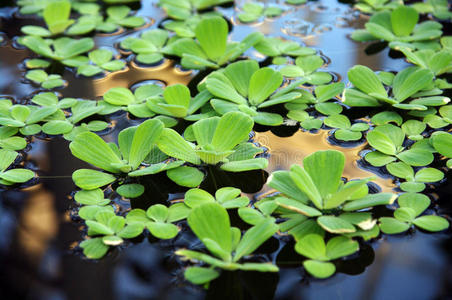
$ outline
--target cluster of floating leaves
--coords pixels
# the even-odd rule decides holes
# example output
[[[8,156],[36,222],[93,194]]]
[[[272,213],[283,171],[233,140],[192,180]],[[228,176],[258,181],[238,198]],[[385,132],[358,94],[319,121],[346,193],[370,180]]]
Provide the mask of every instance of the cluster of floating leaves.
[[[218,5],[231,5],[230,1],[160,0],[158,4],[169,17],[160,28],[145,30],[139,36],[123,38],[119,45],[138,63],[152,66],[168,59],[178,60],[184,69],[203,70],[205,76],[198,81],[193,95],[186,85],[176,84],[165,87],[155,84],[142,85],[133,90],[116,86],[108,90],[99,101],[61,97],[50,91],[39,92],[22,105],[6,98],[0,100],[0,183],[4,185],[24,184],[36,175],[24,167],[18,151],[26,148],[30,136],[62,136],[71,142],[69,147],[74,156],[98,168],[76,170],[72,177],[79,189],[73,197],[79,205],[78,215],[86,224],[88,238],[79,244],[87,258],[100,259],[108,250],[142,234],[149,234],[159,239],[173,239],[185,221],[207,250],[178,249],[175,253],[188,262],[184,277],[194,284],[207,284],[225,270],[277,272],[278,268],[267,256],[253,261],[253,252],[274,235],[289,234],[295,241],[295,251],[304,257],[303,266],[309,274],[319,278],[327,278],[336,272],[335,262],[358,251],[362,244],[384,234],[401,233],[415,227],[434,233],[450,227],[445,217],[424,213],[432,202],[423,192],[427,185],[444,179],[444,171],[429,166],[437,154],[447,158],[446,167],[452,167],[452,135],[447,132],[452,122],[450,99],[443,94],[452,87],[443,76],[452,71],[452,38],[442,36],[441,23],[433,21],[419,22],[419,13],[430,13],[438,19],[450,19],[442,1],[429,1],[406,7],[395,1],[361,1],[354,6],[371,16],[364,29],[355,31],[351,38],[361,41],[386,41],[391,49],[400,50],[413,65],[396,73],[374,71],[365,66],[355,66],[347,73],[351,86],[346,86],[324,69],[328,62],[315,49],[255,32],[238,41],[228,40],[229,24],[214,7]],[[108,49],[95,49],[94,40],[88,34],[140,27],[149,21],[137,15],[122,1],[103,0],[110,5],[104,12],[102,3],[63,0],[53,1],[19,0],[20,14],[35,14],[43,18],[45,26],[24,26],[17,42],[40,56],[26,61],[26,79],[46,90],[64,87],[67,82],[58,74],[48,74],[53,64],[62,64],[78,75],[92,77],[124,69],[127,63]],[[237,174],[249,171],[264,170],[268,164],[264,151],[250,140],[250,132],[258,126],[270,127],[297,122],[303,130],[330,129],[336,140],[348,142],[367,140],[370,150],[363,155],[363,161],[393,175],[402,193],[373,193],[368,189],[372,178],[343,181],[342,175],[346,159],[341,152],[331,150],[314,152],[303,160],[303,166],[293,164],[289,170],[272,172],[266,183],[276,192],[253,203],[236,187],[223,187],[211,194],[200,187],[212,170]],[[139,198],[150,188],[145,182],[159,173],[186,190],[183,200],[167,205],[155,204],[145,209],[133,209],[120,214],[105,196],[108,189],[127,199]],[[276,17],[284,12],[284,8],[251,2],[239,7],[237,17],[243,23],[253,23],[264,17]],[[122,111],[140,120],[141,124],[121,130],[116,143],[107,143],[98,135],[110,127],[109,116]],[[342,112],[354,107],[377,108],[378,112],[367,119],[351,120]],[[237,210],[239,217],[249,226],[245,231],[233,226],[227,210]],[[376,217],[372,210],[379,205],[394,208],[393,217]],[[244,54],[252,48],[269,59],[262,62],[244,58]],[[293,6],[305,1],[285,1]]]

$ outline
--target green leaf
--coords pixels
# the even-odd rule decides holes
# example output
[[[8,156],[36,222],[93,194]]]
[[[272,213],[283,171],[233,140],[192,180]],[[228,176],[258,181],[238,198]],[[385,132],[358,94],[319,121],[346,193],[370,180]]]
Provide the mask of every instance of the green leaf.
[[[444,173],[437,169],[433,168],[423,168],[418,171],[415,176],[415,181],[418,182],[428,183],[432,182],[436,182],[442,180],[444,177]]]
[[[278,197],[275,199],[275,203],[284,208],[301,214],[310,217],[321,216],[322,214],[320,211],[310,206],[306,205],[303,204],[295,200],[283,197]]]
[[[266,99],[281,85],[283,80],[283,76],[279,72],[275,71],[270,68],[261,68],[252,75],[250,79],[248,94],[249,94],[249,102],[253,105],[257,105],[261,103]]]
[[[415,149],[410,149],[402,152],[396,155],[400,160],[412,166],[424,166],[429,164],[434,161],[432,160],[434,159],[433,155],[430,151],[414,148]]]
[[[69,20],[70,13],[71,9],[71,3],[68,1],[63,1],[59,0],[61,1],[56,1],[48,3],[43,11],[43,16],[45,23],[46,21],[47,26],[52,34],[56,34],[64,32],[66,28],[74,22],[73,20]]]
[[[401,195],[400,195],[397,201],[400,207],[407,207],[411,209],[415,212],[415,216],[418,216],[428,208],[431,202],[427,195],[416,193],[405,193]]]
[[[219,272],[215,270],[210,268],[196,267],[190,267],[185,270],[184,275],[185,279],[194,284],[204,284],[209,282],[215,279],[220,276]]]
[[[239,112],[229,112],[222,116],[219,121],[212,139],[212,143],[211,144],[216,151],[227,151],[232,149],[238,144],[243,141],[248,139],[249,135],[253,126],[253,121],[250,117],[243,113]]]
[[[318,151],[304,158],[303,161],[304,168],[312,179],[322,198],[325,199],[328,195],[337,191],[341,182],[341,178],[345,163],[345,157],[342,152],[334,150],[328,150],[324,151]]]
[[[107,145],[104,140],[97,135],[91,132],[83,132],[76,136],[76,138],[70,143],[69,147],[73,155],[78,158],[93,165],[113,173],[117,173],[119,172],[118,168],[112,166],[112,164],[117,164],[121,166],[122,162],[115,152]]]
[[[15,183],[22,183],[26,182],[31,179],[36,175],[33,171],[27,169],[23,169],[17,168],[19,169],[13,169],[6,171],[4,171],[0,172],[0,178],[7,181]]]
[[[243,160],[226,162],[221,165],[220,168],[225,171],[232,172],[241,172],[246,171],[263,169],[267,168],[268,164],[268,159],[264,158],[253,158],[251,159]]]
[[[383,217],[379,219],[379,224],[381,231],[387,234],[396,234],[401,233],[406,231],[410,228],[410,224],[400,221],[394,218],[387,217]]]
[[[359,246],[358,242],[344,236],[336,236],[329,240],[326,246],[326,256],[331,260],[350,255],[358,251],[359,250]]]
[[[190,189],[185,193],[184,202],[186,205],[192,208],[205,203],[213,203],[215,202],[215,198],[209,193],[201,189]]]
[[[414,179],[414,172],[413,168],[409,165],[405,163],[401,162],[397,162],[386,165],[386,167],[389,173],[397,177],[402,178],[407,180],[411,180]]]
[[[159,149],[166,154],[173,157],[195,164],[200,164],[201,160],[196,153],[193,145],[183,139],[175,130],[164,128],[161,135],[159,140],[157,142]]]
[[[104,194],[102,190],[100,189],[96,189],[92,190],[81,190],[77,192],[74,196],[75,201],[76,201],[81,204],[86,205],[104,205],[109,203],[111,201],[108,199],[104,199]]]
[[[440,153],[440,154],[449,158],[452,158],[452,135],[448,133],[444,132],[435,132],[432,136],[432,142],[434,149]]]
[[[396,194],[388,193],[378,193],[376,194],[370,194],[360,199],[354,200],[351,201],[346,203],[343,208],[344,211],[353,211],[371,207],[381,205],[388,205],[392,204],[397,197],[397,195]]]
[[[304,193],[300,193],[300,189],[297,186],[292,180],[289,171],[276,171],[271,173],[271,174],[267,181],[267,185],[279,191],[285,195],[298,201],[302,203],[307,204],[308,200]]]
[[[392,11],[391,16],[391,22],[393,31],[396,35],[401,37],[410,35],[413,30],[419,19],[419,15],[417,11],[413,7],[401,5]]]
[[[235,89],[244,97],[248,97],[248,91],[250,84],[250,80],[252,76],[255,72],[259,70],[259,65],[257,61],[251,60],[242,60],[244,61],[239,61],[228,65],[224,70],[224,74],[230,81]]]
[[[215,61],[221,57],[225,53],[226,49],[227,38],[228,32],[228,26],[226,21],[221,17],[212,17],[208,18],[203,18],[195,28],[195,34],[201,46],[209,58],[210,59]]]
[[[332,233],[338,233],[338,234],[354,232],[356,231],[355,227],[352,224],[345,220],[334,216],[322,216],[318,218],[317,219],[317,223],[325,230]]]
[[[153,236],[154,236],[160,239],[171,239],[175,237],[178,233],[178,228],[176,225],[172,224],[156,222],[149,222],[151,223],[147,223],[147,227]]]
[[[405,136],[403,132],[400,128],[395,126],[391,124],[387,124],[379,126],[367,133],[367,140],[372,147],[385,154],[389,155],[393,155],[397,154],[399,148],[402,144]]]
[[[91,238],[93,239],[88,239],[79,244],[81,245],[80,246],[83,250],[84,255],[88,258],[93,259],[98,259],[103,257],[107,252],[109,248],[109,247],[102,242],[102,238]]]
[[[119,186],[116,190],[117,193],[122,196],[126,198],[135,198],[141,196],[144,192],[145,189],[143,185],[139,184],[126,184]]]
[[[233,261],[237,261],[244,256],[251,254],[255,250],[262,244],[272,236],[278,229],[278,225],[275,224],[273,219],[266,219],[259,223],[248,230],[245,233],[237,246],[236,251],[233,258]]]
[[[425,215],[427,216],[422,216],[414,220],[413,223],[418,227],[428,231],[433,232],[441,231],[449,227],[449,222],[444,218],[438,216],[432,215]]]
[[[394,79],[393,86],[393,93],[398,102],[401,102],[427,86],[433,79],[433,73],[427,69],[423,69],[415,67],[411,67],[405,69],[397,74]]]
[[[228,214],[225,208],[216,203],[205,203],[205,204],[195,207],[190,213],[187,220],[190,227],[199,239],[204,242],[205,238],[215,242],[221,249],[223,251],[230,254],[232,250],[232,240],[230,228],[230,223]],[[210,246],[206,245],[207,248],[214,254],[227,261],[230,258],[219,255],[220,253]]]
[[[179,185],[189,187],[196,187],[200,185],[204,178],[204,173],[196,168],[187,166],[179,166],[181,167],[174,168],[167,171],[167,176],[173,181]]]
[[[53,120],[49,122],[48,122],[42,126],[42,131],[47,134],[52,135],[56,135],[69,133],[73,128],[74,127],[71,123],[67,121],[57,120]]]
[[[306,171],[306,170],[302,168],[298,165],[292,165],[290,169],[290,177],[297,187],[301,191],[308,196],[308,197],[312,202],[318,209],[323,209],[323,200],[321,195],[316,185],[313,180],[310,176]]]
[[[104,94],[103,99],[107,102],[114,105],[127,105],[131,104],[135,102],[135,97],[131,91],[129,89],[120,87],[115,87],[110,89]]]
[[[322,279],[327,278],[331,276],[335,273],[336,270],[335,265],[329,262],[325,262],[313,260],[307,260],[303,262],[303,265],[307,272],[314,276],[314,277]]]
[[[322,236],[318,234],[308,234],[303,237],[299,239],[295,246],[295,250],[302,255],[311,259],[325,261],[329,259],[326,255],[326,246]]]
[[[355,87],[364,92],[368,94],[372,93],[383,97],[387,97],[386,91],[383,85],[378,77],[372,70],[367,67],[360,65],[358,65],[353,67],[349,70],[347,74],[349,79]]]
[[[72,174],[72,178],[75,184],[79,187],[86,190],[90,190],[98,188],[111,183],[117,179],[113,175],[94,170],[88,169],[79,169]]]
[[[132,168],[132,169],[136,169],[142,162],[150,152],[153,144],[158,140],[163,130],[164,126],[162,122],[158,120],[154,119],[149,119],[144,122],[138,126],[134,134],[130,149],[129,156],[129,162]]]

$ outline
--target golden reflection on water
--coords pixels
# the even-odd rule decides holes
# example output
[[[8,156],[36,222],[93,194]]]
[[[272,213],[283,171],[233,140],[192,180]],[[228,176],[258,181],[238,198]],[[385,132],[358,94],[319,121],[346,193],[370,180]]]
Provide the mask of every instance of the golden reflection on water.
[[[179,83],[186,85],[189,83],[193,76],[193,71],[184,71],[174,67],[175,62],[166,58],[162,64],[154,67],[141,67],[132,61],[129,67],[124,69],[125,70],[115,72],[108,75],[103,78],[97,79],[92,81],[93,89],[95,97],[100,97],[112,87],[123,87],[128,88],[132,85],[141,81],[148,80],[158,80],[163,82],[168,85]]]
[[[58,222],[58,216],[54,206],[55,197],[52,193],[44,189],[42,184],[41,184],[22,190],[28,193],[29,196],[23,209],[21,215],[17,234],[20,247],[27,255],[30,259],[30,261],[39,262],[42,256],[45,252],[51,239],[55,237],[59,229]]]
[[[364,143],[352,148],[346,148],[329,144],[327,140],[328,131],[322,130],[316,133],[305,132],[300,130],[290,137],[278,137],[269,131],[261,133],[256,133],[255,141],[269,148],[270,155],[268,168],[266,169],[268,173],[278,170],[288,170],[292,164],[301,164],[304,157],[316,151],[331,149],[338,150],[344,153],[346,158],[346,162],[343,174],[347,179],[354,179],[374,176],[376,179],[372,181],[379,185],[384,192],[389,192],[395,187],[390,179],[385,179],[377,176],[373,173],[360,168],[356,161],[360,159],[359,152],[363,150],[368,144]]]

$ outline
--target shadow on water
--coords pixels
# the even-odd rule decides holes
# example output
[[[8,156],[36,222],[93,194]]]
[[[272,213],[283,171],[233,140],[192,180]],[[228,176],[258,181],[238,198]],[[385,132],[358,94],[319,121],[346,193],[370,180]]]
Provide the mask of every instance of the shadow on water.
[[[48,140],[33,140],[27,160],[37,166],[42,177],[38,185],[22,189],[0,191],[0,299],[120,299],[285,299],[445,299],[452,296],[452,244],[451,231],[437,234],[426,234],[419,231],[397,236],[381,238],[371,243],[361,243],[360,251],[349,259],[335,262],[338,273],[328,280],[316,280],[304,273],[301,267],[302,257],[294,251],[293,242],[288,237],[272,238],[257,250],[256,259],[273,259],[282,270],[276,274],[253,272],[225,272],[205,290],[186,283],[183,279],[183,264],[174,255],[174,249],[180,247],[202,247],[184,223],[180,224],[182,231],[173,241],[157,241],[148,237],[135,238],[127,245],[113,250],[103,259],[96,262],[84,259],[76,243],[81,240],[84,228],[77,220],[72,220],[70,211],[75,207],[70,193],[75,190],[71,177],[73,170],[88,166],[71,155],[66,141],[60,138]],[[365,20],[349,9],[347,5],[331,0],[312,2],[284,13],[281,18],[264,20],[252,26],[246,26],[237,22],[234,11],[230,6],[220,9],[234,25],[231,35],[231,39],[241,39],[251,31],[258,30],[264,33],[298,41],[322,51],[330,62],[325,69],[338,73],[345,82],[347,70],[355,64],[364,64],[376,70],[399,70],[408,64],[402,59],[388,55],[389,50],[381,45],[365,45],[354,42],[348,37],[355,28],[362,27]],[[379,175],[376,182],[382,191],[389,191],[395,187],[390,177],[362,167],[357,161],[367,144],[339,145],[331,142],[328,131],[304,132],[294,125],[257,133],[253,140],[268,149],[269,167],[265,170],[231,174],[212,167],[206,169],[207,180],[200,187],[211,192],[222,186],[237,186],[252,198],[268,191],[264,184],[270,172],[301,162],[304,157],[317,150],[338,149],[346,155],[345,176],[349,179]],[[115,86],[130,87],[145,80],[157,80],[168,85],[176,83],[188,84],[193,77],[197,82],[201,75],[182,70],[172,61],[167,59],[157,66],[147,67],[138,65],[131,60],[127,69],[94,79],[76,77],[72,71],[61,68],[56,68],[70,84],[58,91],[64,96],[98,99],[110,88]],[[0,95],[11,96],[19,103],[39,91],[37,87],[23,80],[23,60],[31,55],[27,50],[13,48],[13,38],[20,33],[20,27],[35,22],[26,18],[18,17],[10,7],[14,1],[3,1],[0,5],[0,31],[6,32],[7,42],[0,47]],[[140,179],[148,188],[143,196],[130,202],[118,200],[117,205],[126,208],[147,208],[150,204],[161,203],[180,198],[185,190],[175,185],[166,176],[158,175]],[[441,214],[448,215],[452,214],[452,186],[446,183],[433,190],[434,208]],[[138,13],[153,19],[139,31],[155,28],[164,17],[151,1],[142,1],[142,6]],[[115,140],[119,131],[135,122],[122,115],[114,118],[114,129],[104,137],[108,140]],[[121,32],[116,34],[96,36],[96,44],[111,47],[131,32]],[[231,219],[236,226],[243,227],[236,215],[231,214]],[[257,54],[251,51],[246,55],[262,60]],[[452,179],[449,171],[447,182]],[[189,86],[194,91],[193,81]]]

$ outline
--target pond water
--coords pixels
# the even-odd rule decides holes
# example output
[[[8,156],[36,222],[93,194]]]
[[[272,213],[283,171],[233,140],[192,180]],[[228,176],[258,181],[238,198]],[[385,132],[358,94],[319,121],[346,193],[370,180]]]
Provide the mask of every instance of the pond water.
[[[363,244],[360,251],[337,267],[339,272],[327,280],[316,280],[306,274],[301,267],[301,257],[293,249],[293,243],[288,239],[271,239],[258,249],[257,253],[266,253],[281,267],[279,274],[266,274],[255,272],[225,272],[206,290],[184,282],[181,263],[172,252],[177,246],[199,244],[193,234],[186,228],[171,242],[142,238],[133,239],[129,245],[112,251],[101,261],[86,260],[77,246],[82,237],[81,223],[73,214],[75,207],[71,196],[76,189],[71,178],[72,172],[87,165],[71,155],[67,141],[61,138],[43,139],[34,138],[29,147],[26,163],[40,174],[39,183],[23,189],[4,190],[0,191],[0,299],[205,299],[346,299],[452,299],[452,230],[436,234],[427,234],[419,230],[401,235],[382,237],[370,244]],[[387,49],[369,56],[364,51],[368,45],[352,41],[349,36],[352,31],[363,26],[364,18],[350,9],[349,5],[332,0],[323,0],[292,8],[280,17],[245,26],[236,21],[236,12],[230,7],[219,8],[234,26],[230,36],[235,41],[254,31],[297,41],[321,51],[328,63],[326,70],[333,72],[346,83],[346,71],[355,64],[363,64],[375,70],[397,71],[408,65],[402,58],[390,58]],[[266,172],[286,168],[294,163],[300,163],[305,156],[317,150],[330,149],[341,150],[346,156],[345,176],[350,179],[377,175],[375,190],[390,191],[395,187],[389,175],[380,173],[358,160],[368,146],[364,143],[342,144],[334,140],[328,131],[306,132],[292,126],[255,133],[254,140],[267,149],[270,162]],[[59,91],[63,96],[99,99],[111,86],[131,87],[149,79],[169,85],[176,83],[188,84],[197,74],[182,69],[172,61],[166,60],[156,67],[139,66],[130,60],[127,69],[94,79],[76,77],[68,70],[60,69],[69,85]],[[0,95],[11,96],[19,102],[24,101],[39,90],[23,79],[23,60],[31,55],[29,51],[15,47],[14,37],[19,34],[22,25],[35,23],[33,19],[18,16],[11,2],[0,3],[0,31],[6,34],[7,40],[0,48]],[[95,36],[96,45],[115,49],[119,55],[129,56],[117,48],[118,42],[128,34],[136,35],[150,27],[155,28],[164,18],[164,12],[155,6],[155,1],[143,1],[137,14],[148,17],[148,24],[138,30]],[[164,202],[168,199],[179,199],[183,190],[163,178],[152,181],[153,191],[133,203],[115,198],[119,211],[132,207],[147,207],[148,203]],[[219,179],[239,183],[253,200],[272,190],[262,186],[267,174],[254,172],[245,176],[234,178],[219,174]],[[452,214],[450,172],[445,181],[427,190],[436,201],[435,210],[440,214]],[[138,122],[117,114],[111,119],[112,128],[104,137],[108,140],[115,140],[120,130]],[[350,115],[364,119],[367,113],[350,111]],[[246,55],[261,60],[258,53],[250,51]]]

